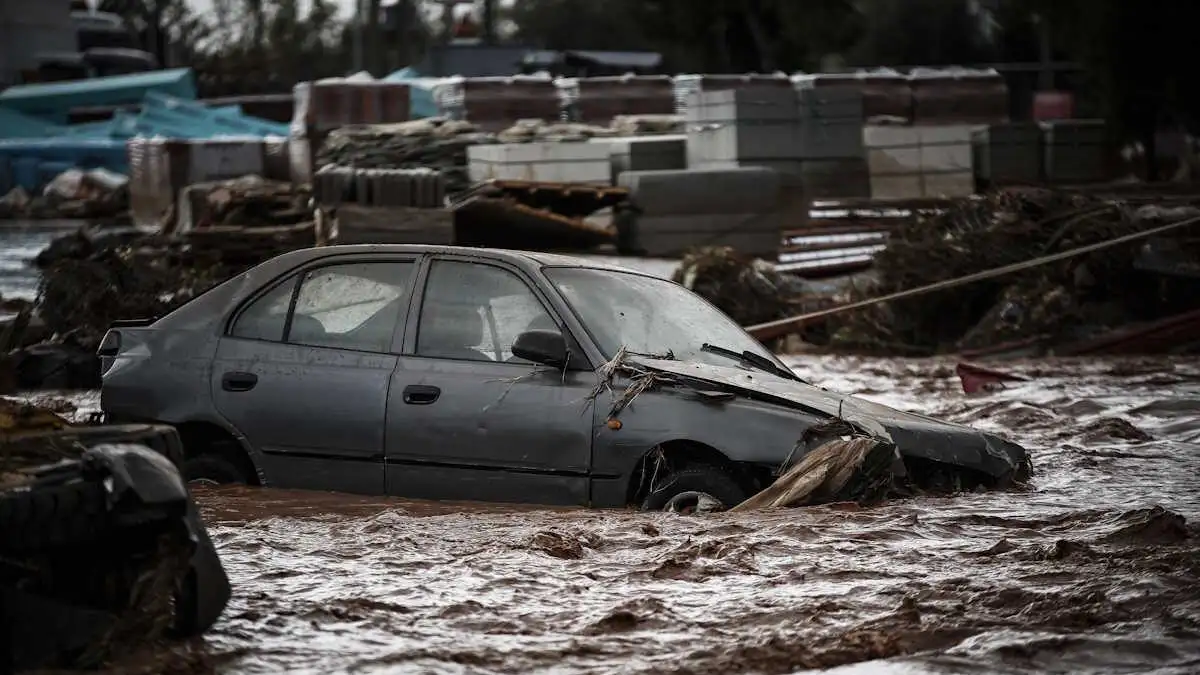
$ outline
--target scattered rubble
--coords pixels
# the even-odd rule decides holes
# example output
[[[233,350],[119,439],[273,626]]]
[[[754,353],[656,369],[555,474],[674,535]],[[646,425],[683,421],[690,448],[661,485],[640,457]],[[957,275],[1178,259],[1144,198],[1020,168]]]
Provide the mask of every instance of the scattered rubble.
[[[1182,275],[1171,276],[1138,269],[1136,263],[1145,242],[1134,242],[987,281],[981,281],[829,317],[832,347],[846,351],[920,355],[966,350],[978,353],[1011,344],[1034,345],[1035,352],[1100,334],[1121,326],[1177,314],[1196,307],[1197,279]],[[907,226],[893,230],[886,248],[875,256],[875,280],[851,290],[850,301],[865,300],[1035,258],[1145,230],[1199,214],[1195,207],[1135,206],[1079,193],[1045,189],[1011,189],[959,201],[943,212],[917,215]],[[1185,233],[1171,239],[1184,246],[1196,240]]]
[[[287,182],[267,180],[255,174],[234,179],[193,184],[184,190],[178,218],[173,229],[181,232],[196,229],[220,227],[241,227],[254,228],[297,225],[311,221],[313,216],[308,204],[311,194],[310,189]]]
[[[127,217],[129,205],[128,177],[103,169],[82,170],[78,169],[68,169],[45,186],[42,194],[32,196],[19,186],[0,198],[0,219],[94,219]]]
[[[350,168],[380,168],[399,169],[429,167],[442,171],[446,178],[448,193],[452,195],[468,190],[472,185],[467,173],[467,148],[473,145],[497,142],[495,135],[482,132],[470,123],[442,118],[432,118],[395,124],[342,127],[329,133],[317,155],[317,167],[332,164]]]
[[[582,141],[591,138],[639,135],[654,133],[679,133],[682,128],[681,117],[670,115],[617,116],[609,127],[575,123],[552,123],[534,119],[519,121],[507,129],[494,133],[486,132],[470,122],[439,117],[392,124],[348,126],[331,131],[317,154],[316,167],[332,164],[350,168],[402,169],[427,167],[439,170],[446,176],[448,194],[453,197],[470,189],[472,185],[467,173],[467,148],[473,145],[503,143]]]
[[[179,436],[172,427],[144,425],[114,426],[75,426],[52,410],[0,397],[0,672],[53,668],[97,668],[139,647],[160,646],[173,638],[187,638],[207,630],[223,610],[231,593],[228,581],[178,470],[183,458]]]
[[[700,295],[744,326],[778,319],[804,311],[805,283],[796,276],[776,272],[772,263],[746,256],[727,246],[714,246],[693,249],[686,253],[672,279]]]
[[[53,241],[33,262],[42,274],[36,304],[0,325],[0,391],[19,389],[61,389],[92,388],[99,385],[96,348],[112,321],[156,318],[214,286],[263,261],[289,251],[315,245],[315,227],[301,206],[309,196],[289,186],[252,177],[192,187],[189,209],[170,233],[148,233],[136,228],[89,225]]]

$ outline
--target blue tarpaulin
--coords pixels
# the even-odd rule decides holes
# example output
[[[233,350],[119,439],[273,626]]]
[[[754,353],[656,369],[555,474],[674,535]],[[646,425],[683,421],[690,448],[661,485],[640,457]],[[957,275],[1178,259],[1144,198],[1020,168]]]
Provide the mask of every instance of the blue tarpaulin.
[[[0,135],[0,161],[0,196],[18,185],[30,193],[39,190],[59,173],[72,168],[88,169],[101,168],[125,174],[129,169],[125,141],[136,136],[199,139],[222,137],[250,137],[287,136],[288,125],[243,115],[240,106],[209,107],[197,102],[150,91],[143,95],[140,112],[117,111],[111,120],[62,126],[0,108],[0,130],[9,132]],[[94,105],[96,101],[86,100],[79,105]]]
[[[0,107],[0,139],[34,138],[45,137],[50,137],[65,133],[65,128],[54,124]]]
[[[184,68],[116,76],[101,77],[59,82],[13,86],[0,92],[0,107],[57,124],[67,124],[70,109],[82,107],[138,104],[148,93],[158,93],[182,99],[195,99],[196,91],[192,69]]]
[[[18,185],[30,193],[38,191],[48,182],[64,171],[74,168],[84,169],[103,168],[120,173],[128,173],[128,160],[125,141],[117,139],[86,139],[65,137],[59,138],[0,140],[0,178],[6,179],[9,184],[0,186],[5,193]]]
[[[413,67],[409,66],[394,72],[384,78],[387,81],[408,84],[410,88],[410,118],[417,119],[439,116],[439,111],[433,95],[433,87],[440,82],[442,78],[430,78],[423,75]]]

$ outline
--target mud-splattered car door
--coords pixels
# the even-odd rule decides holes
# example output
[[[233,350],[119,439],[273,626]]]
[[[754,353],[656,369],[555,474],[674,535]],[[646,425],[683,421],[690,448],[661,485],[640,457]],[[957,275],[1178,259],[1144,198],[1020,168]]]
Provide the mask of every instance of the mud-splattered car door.
[[[390,494],[409,497],[574,505],[587,505],[593,426],[589,395],[596,381],[590,370],[567,371],[534,364],[512,356],[511,347],[518,334],[533,329],[556,329],[560,324],[544,295],[520,272],[503,264],[448,257],[431,261],[408,319],[404,351],[392,383],[388,401],[387,458],[387,489]]]
[[[412,258],[376,258],[318,264],[292,275],[254,296],[238,310],[226,334],[221,339],[214,364],[212,388],[217,409],[256,450],[268,485],[374,494],[384,493],[383,444],[387,389],[397,362],[398,327],[406,314],[417,263]]]

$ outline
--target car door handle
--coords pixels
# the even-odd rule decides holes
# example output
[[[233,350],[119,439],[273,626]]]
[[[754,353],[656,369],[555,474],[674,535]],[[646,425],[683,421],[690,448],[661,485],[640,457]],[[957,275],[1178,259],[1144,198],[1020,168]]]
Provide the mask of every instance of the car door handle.
[[[242,392],[251,390],[257,383],[257,377],[254,373],[240,372],[228,372],[223,375],[222,380],[222,388],[227,391],[234,392]]]
[[[403,400],[406,404],[417,405],[426,405],[434,403],[440,396],[441,391],[439,387],[424,385],[408,385],[403,391]]]

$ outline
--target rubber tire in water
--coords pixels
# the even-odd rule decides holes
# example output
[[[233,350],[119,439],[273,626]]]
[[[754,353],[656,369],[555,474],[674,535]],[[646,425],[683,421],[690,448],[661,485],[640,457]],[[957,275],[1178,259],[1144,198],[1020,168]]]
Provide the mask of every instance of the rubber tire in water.
[[[697,492],[707,494],[720,502],[727,509],[737,505],[750,496],[738,483],[734,478],[720,468],[708,466],[691,466],[671,473],[658,490],[650,493],[642,503],[642,510],[651,511],[661,511],[674,496],[686,492]]]
[[[103,484],[98,482],[77,482],[0,494],[0,552],[19,554],[96,541],[108,530],[107,492]]]
[[[17,490],[0,493],[0,553],[25,554],[60,547],[99,542],[118,526],[108,504],[108,491],[104,484],[105,476],[97,475],[85,476],[80,462],[75,462],[71,473],[63,481],[33,486],[28,490]],[[147,506],[140,511],[121,513],[125,527],[134,522],[149,523],[170,517],[157,507]],[[89,447],[119,446],[128,444],[98,443]]]
[[[210,481],[219,485],[228,484],[248,484],[248,478],[234,463],[217,454],[206,453],[187,459],[184,464],[183,471],[185,480],[189,482],[198,481]]]

